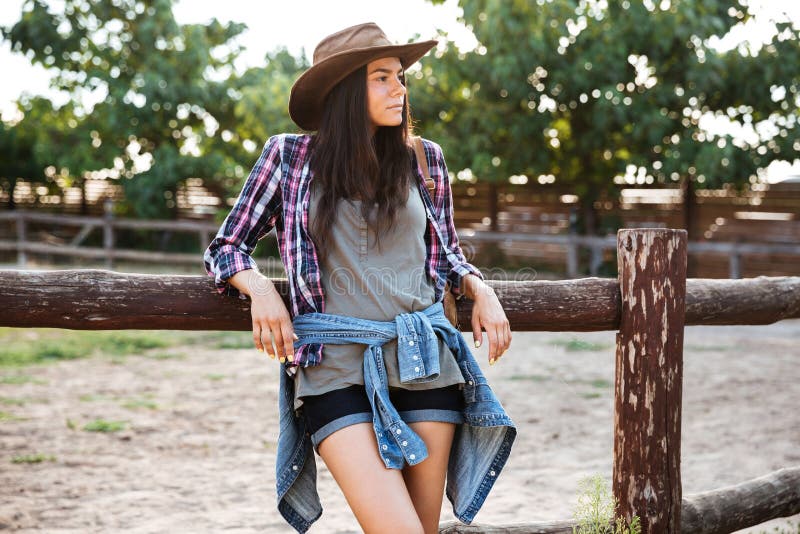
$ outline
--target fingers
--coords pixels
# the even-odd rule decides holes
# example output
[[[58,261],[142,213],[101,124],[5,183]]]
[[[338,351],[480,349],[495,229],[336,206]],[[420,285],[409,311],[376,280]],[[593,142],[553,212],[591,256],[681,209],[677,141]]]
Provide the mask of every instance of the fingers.
[[[261,325],[255,321],[253,324],[253,339],[256,349],[260,352],[264,352],[266,351],[269,356],[272,357],[271,353],[267,348],[267,343],[262,342],[264,338],[269,339],[269,332],[264,332]]]
[[[474,340],[474,346],[477,348],[481,346],[483,336],[482,331],[481,324],[479,318],[476,313],[473,313],[471,320],[472,331]]]
[[[281,330],[281,337],[283,341],[282,350],[283,348],[283,356],[280,360],[282,364],[287,359],[289,362],[293,361],[294,353],[294,346],[293,341],[297,337],[293,332],[291,326],[291,322],[287,321],[283,321],[280,326]]]

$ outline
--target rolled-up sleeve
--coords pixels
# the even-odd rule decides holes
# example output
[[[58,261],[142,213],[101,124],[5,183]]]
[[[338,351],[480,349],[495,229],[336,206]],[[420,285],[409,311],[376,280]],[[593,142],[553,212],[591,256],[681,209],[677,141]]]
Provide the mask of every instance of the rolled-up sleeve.
[[[450,283],[450,290],[459,299],[463,297],[461,282],[466,275],[473,274],[483,280],[484,276],[478,268],[468,262],[460,245],[454,222],[452,190],[450,184],[449,177],[443,153],[439,146],[435,145],[437,149],[438,165],[441,170],[444,189],[444,194],[442,207],[443,227],[443,233],[451,252],[455,254],[456,260],[451,263],[447,278]]]
[[[279,136],[273,136],[267,140],[260,156],[250,172],[234,205],[222,224],[215,237],[204,252],[204,266],[208,275],[213,276],[218,293],[246,299],[245,295],[227,281],[238,272],[248,269],[257,269],[256,263],[251,255],[257,244],[275,225],[276,220],[281,214],[281,169],[280,140]]]

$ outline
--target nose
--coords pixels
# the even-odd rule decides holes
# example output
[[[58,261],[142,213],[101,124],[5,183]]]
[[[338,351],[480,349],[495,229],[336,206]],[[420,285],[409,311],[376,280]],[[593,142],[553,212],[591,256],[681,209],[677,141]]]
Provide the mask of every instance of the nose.
[[[395,78],[395,82],[392,93],[394,95],[405,95],[406,93],[406,88],[399,78]]]

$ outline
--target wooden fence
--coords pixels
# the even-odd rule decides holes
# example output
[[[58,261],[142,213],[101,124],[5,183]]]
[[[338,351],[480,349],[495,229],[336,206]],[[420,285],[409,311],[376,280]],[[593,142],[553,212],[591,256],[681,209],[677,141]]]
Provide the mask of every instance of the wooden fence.
[[[641,519],[644,533],[727,533],[800,512],[800,466],[783,469],[733,487],[682,497],[680,461],[684,325],[724,325],[767,324],[790,318],[800,318],[800,277],[762,277],[738,280],[686,278],[686,231],[667,229],[630,229],[617,232],[618,279],[589,278],[560,281],[489,281],[500,299],[514,331],[580,331],[617,330],[614,429],[613,492],[619,503],[618,514],[628,519],[635,513]],[[209,277],[125,274],[99,270],[71,270],[67,271],[0,271],[0,297],[6,308],[0,313],[0,326],[87,329],[120,329],[251,330],[248,301],[218,295]],[[572,521],[507,525],[465,525],[450,523],[441,526],[440,532],[481,532],[572,533]],[[469,324],[471,304],[466,298],[458,304],[461,324]],[[288,304],[287,280],[274,280],[277,289]]]

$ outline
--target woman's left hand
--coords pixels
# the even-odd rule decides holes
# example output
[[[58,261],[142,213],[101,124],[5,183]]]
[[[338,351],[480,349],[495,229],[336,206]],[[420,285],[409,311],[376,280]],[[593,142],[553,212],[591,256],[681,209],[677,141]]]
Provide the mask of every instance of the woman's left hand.
[[[483,336],[482,329],[485,329],[489,344],[489,362],[492,366],[509,347],[512,339],[510,325],[502,306],[493,289],[481,281],[473,294],[473,305],[471,321],[475,347],[481,346]]]

